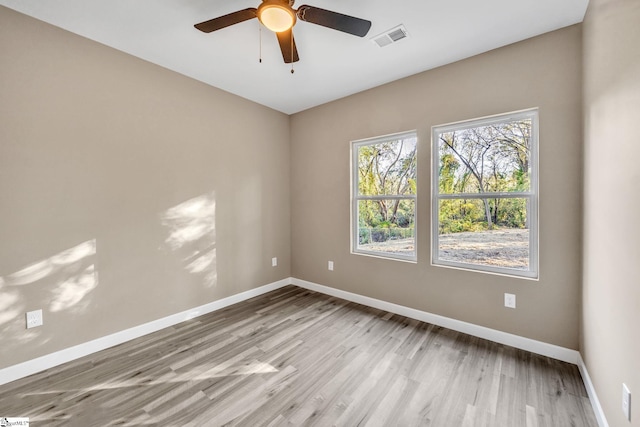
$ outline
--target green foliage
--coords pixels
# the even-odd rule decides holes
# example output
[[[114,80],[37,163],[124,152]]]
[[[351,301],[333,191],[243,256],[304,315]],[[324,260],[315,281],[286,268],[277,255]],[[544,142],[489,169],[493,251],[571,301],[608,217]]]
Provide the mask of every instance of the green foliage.
[[[474,199],[467,200],[463,199],[453,199],[449,200],[443,200],[440,202],[439,217],[439,230],[440,234],[474,231],[481,231],[487,229],[487,224],[484,220],[484,211],[481,201]]]
[[[382,242],[402,236],[409,236],[413,233],[415,206],[414,198],[401,198],[405,196],[413,197],[416,193],[417,142],[415,138],[407,138],[366,145],[358,146],[357,152],[358,160],[358,178],[357,187],[359,196],[396,196],[396,199],[380,199],[360,200],[358,204],[359,234],[359,240],[361,244],[365,243]]]
[[[530,154],[531,120],[527,119],[504,123],[500,123],[441,133],[439,137],[439,194],[460,195],[460,198],[441,200],[439,208],[439,233],[451,233],[492,229],[496,227],[527,228],[527,203],[525,198],[515,198],[491,197],[490,193],[526,192],[530,190]],[[476,193],[481,193],[488,196],[479,198],[464,197]]]
[[[361,227],[359,230],[359,245],[374,243],[386,242],[390,240],[403,239],[414,237],[414,228],[381,227],[375,228],[369,228]]]
[[[381,195],[410,195],[416,193],[416,156],[417,144],[415,139],[399,139],[380,143],[359,146],[357,151],[358,161],[358,195],[372,196]]]

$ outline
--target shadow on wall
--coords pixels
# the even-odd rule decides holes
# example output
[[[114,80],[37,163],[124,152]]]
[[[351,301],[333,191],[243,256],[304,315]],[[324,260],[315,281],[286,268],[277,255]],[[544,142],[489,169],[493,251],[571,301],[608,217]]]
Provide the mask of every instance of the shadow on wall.
[[[90,303],[89,295],[98,285],[98,277],[95,265],[96,259],[96,240],[92,239],[45,259],[29,265],[15,272],[0,277],[0,335],[6,340],[22,343],[31,341],[43,334],[43,328],[26,330],[24,312],[44,308],[45,322],[47,313],[67,312],[77,314],[86,311]],[[25,303],[27,301],[38,301],[39,306]],[[48,340],[40,340],[40,344],[45,344]]]
[[[217,283],[216,236],[216,210],[215,191],[188,200],[166,210],[161,216],[161,223],[167,230],[167,237],[165,241],[165,248],[178,256],[183,267],[188,272],[201,277],[206,287],[211,288],[215,287]]]

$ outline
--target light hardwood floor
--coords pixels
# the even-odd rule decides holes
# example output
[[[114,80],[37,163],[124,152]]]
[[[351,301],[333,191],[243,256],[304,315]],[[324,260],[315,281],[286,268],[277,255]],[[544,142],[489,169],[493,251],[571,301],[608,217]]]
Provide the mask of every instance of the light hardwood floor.
[[[597,426],[578,368],[572,365],[421,322],[299,288],[290,286],[0,387],[0,416],[30,417],[31,426],[188,426],[333,426],[528,426]]]

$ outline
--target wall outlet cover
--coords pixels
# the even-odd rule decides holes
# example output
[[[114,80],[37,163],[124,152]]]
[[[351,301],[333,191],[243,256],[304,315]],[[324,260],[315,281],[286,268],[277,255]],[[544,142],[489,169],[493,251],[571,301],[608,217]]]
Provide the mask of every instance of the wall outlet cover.
[[[273,257],[272,260],[272,266],[275,267],[277,266],[277,257]]]
[[[26,313],[26,325],[27,329],[37,327],[42,325],[43,323],[43,318],[42,309],[38,309],[40,310],[31,311]]]
[[[505,293],[504,296],[504,303],[505,307],[515,309],[516,307],[516,296],[515,294]]]

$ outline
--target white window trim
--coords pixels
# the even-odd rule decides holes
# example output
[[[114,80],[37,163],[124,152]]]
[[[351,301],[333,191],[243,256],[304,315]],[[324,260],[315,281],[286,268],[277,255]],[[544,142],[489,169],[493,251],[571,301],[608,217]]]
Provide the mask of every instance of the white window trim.
[[[431,265],[516,277],[528,279],[539,280],[539,167],[538,162],[539,140],[539,112],[538,108],[524,110],[442,125],[432,126],[431,158],[432,162],[431,213],[431,229],[432,233],[431,246]],[[474,198],[481,199],[485,195],[476,193],[439,194],[439,169],[440,163],[438,134],[458,130],[462,130],[490,124],[525,119],[532,119],[532,144],[530,161],[531,167],[531,187],[529,192],[489,193],[492,197],[506,198],[508,197],[530,199],[528,213],[530,217],[529,240],[529,270],[522,270],[484,265],[443,260],[439,259],[439,201],[445,199]]]
[[[419,142],[416,129],[372,138],[351,141],[351,165],[350,169],[351,179],[351,210],[350,214],[351,230],[351,239],[350,245],[352,254],[416,263],[417,262],[418,230],[417,222],[418,217],[417,194],[397,196],[392,195],[370,196],[359,196],[358,193],[358,159],[357,153],[360,146],[372,145],[398,139],[409,138],[416,138],[417,150],[419,150]],[[358,248],[359,235],[358,220],[358,202],[361,200],[381,200],[379,199],[396,200],[414,200],[414,256],[400,255],[376,251],[369,251]],[[418,180],[418,172],[416,168],[416,184]]]

